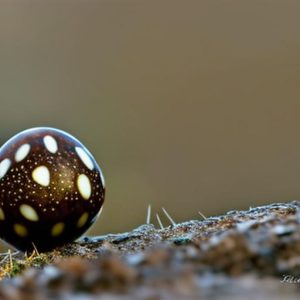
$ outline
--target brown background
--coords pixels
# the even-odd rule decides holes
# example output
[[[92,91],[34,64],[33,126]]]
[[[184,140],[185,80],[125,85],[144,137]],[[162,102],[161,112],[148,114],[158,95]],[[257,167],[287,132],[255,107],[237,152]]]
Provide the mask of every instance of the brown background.
[[[124,0],[98,1],[4,1],[0,0],[0,144],[19,131],[33,126],[51,126],[63,129],[78,137],[92,152],[103,169],[107,184],[107,198],[102,216],[89,234],[99,234],[129,230],[145,221],[146,207],[151,203],[156,213],[164,205],[178,222],[198,217],[198,209],[207,215],[218,214],[233,209],[246,209],[251,206],[300,198],[300,34],[300,1],[161,1],[128,1]]]

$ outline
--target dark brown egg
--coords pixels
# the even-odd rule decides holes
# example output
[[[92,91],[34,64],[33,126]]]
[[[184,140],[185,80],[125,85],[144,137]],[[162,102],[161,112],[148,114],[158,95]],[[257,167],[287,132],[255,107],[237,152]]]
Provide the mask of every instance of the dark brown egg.
[[[34,128],[22,132],[14,136],[0,148],[0,238],[22,251],[29,251],[36,247],[38,251],[46,251],[68,242],[75,240],[87,230],[100,214],[105,194],[104,179],[100,168],[91,154],[79,141],[67,133],[53,128]]]

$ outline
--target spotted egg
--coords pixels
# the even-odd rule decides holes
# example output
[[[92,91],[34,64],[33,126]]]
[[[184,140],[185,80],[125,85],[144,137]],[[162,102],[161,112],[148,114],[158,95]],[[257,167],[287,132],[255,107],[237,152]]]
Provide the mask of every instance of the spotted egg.
[[[101,211],[105,194],[104,179],[100,168],[91,154],[82,143],[66,132],[52,128],[32,128],[15,135],[0,148],[0,238],[22,251],[29,251],[36,247],[38,251],[47,251],[66,243],[74,240],[83,234],[94,222]]]

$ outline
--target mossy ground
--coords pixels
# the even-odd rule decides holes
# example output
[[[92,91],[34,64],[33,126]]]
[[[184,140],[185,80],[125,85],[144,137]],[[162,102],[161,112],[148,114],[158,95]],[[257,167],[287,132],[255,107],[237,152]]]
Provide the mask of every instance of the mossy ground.
[[[216,297],[224,300],[228,295],[233,299],[239,299],[239,296],[249,293],[259,299],[282,296],[288,299],[297,299],[300,289],[300,285],[291,285],[280,283],[285,273],[298,279],[300,271],[300,202],[294,202],[268,205],[251,209],[247,211],[233,211],[221,216],[211,217],[204,220],[195,220],[169,226],[159,230],[150,224],[146,224],[126,233],[94,237],[84,237],[75,242],[46,253],[39,253],[37,249],[30,254],[25,254],[14,252],[2,254],[0,265],[0,298],[19,297],[30,294],[39,299],[46,299],[51,296],[55,299],[62,299],[66,294],[70,296],[81,293],[88,297],[108,295],[118,295],[119,299],[168,299],[167,296],[176,299],[196,299],[200,297]]]

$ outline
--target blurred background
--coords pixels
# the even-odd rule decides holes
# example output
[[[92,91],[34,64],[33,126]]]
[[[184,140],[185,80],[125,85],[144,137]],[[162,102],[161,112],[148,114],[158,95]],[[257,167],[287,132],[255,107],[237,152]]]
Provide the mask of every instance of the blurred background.
[[[300,198],[300,23],[299,19],[300,1],[174,1],[87,0],[58,1],[0,0],[0,144],[19,131],[36,126],[53,126],[69,132],[81,140],[93,154],[100,165],[106,178],[107,196],[102,216],[88,233],[94,235],[127,231],[145,222],[148,203],[158,213],[163,205],[177,222],[200,218],[198,210],[208,216],[223,213],[230,210]]]

